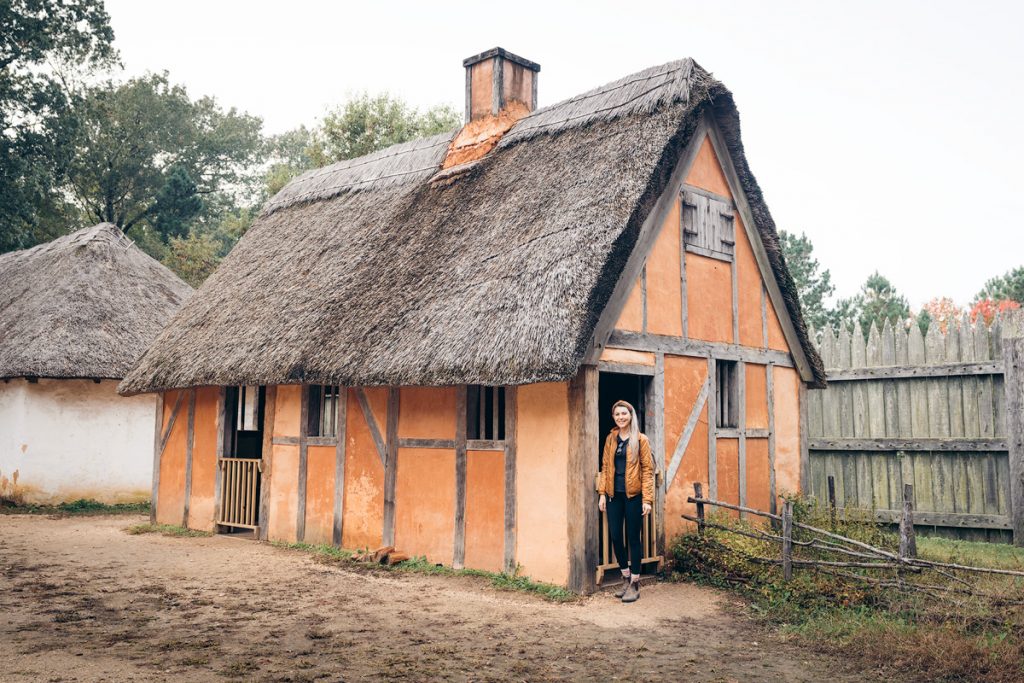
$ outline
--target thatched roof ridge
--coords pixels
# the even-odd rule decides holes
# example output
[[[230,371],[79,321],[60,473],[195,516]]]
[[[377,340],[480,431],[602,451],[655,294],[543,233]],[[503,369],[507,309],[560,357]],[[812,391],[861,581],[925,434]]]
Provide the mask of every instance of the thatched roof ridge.
[[[176,275],[136,247],[116,225],[102,223],[25,250],[0,255],[0,378],[24,377],[122,379],[193,290]]]
[[[666,186],[673,167],[705,111],[713,114],[721,125],[796,328],[818,382],[825,378],[815,351],[808,342],[792,282],[783,263],[774,226],[739,144],[738,116],[729,91],[690,59],[652,68],[536,112],[518,122],[489,155],[467,167],[437,174],[448,141],[444,135],[311,173],[286,186],[197,294],[165,329],[120,388],[125,394],[199,385],[306,383],[356,385],[518,384],[569,379],[577,372],[594,330],[639,236],[640,227]]]
[[[458,131],[454,130],[442,134],[398,144],[358,158],[340,161],[318,169],[311,170],[292,180],[270,200],[264,209],[263,216],[296,204],[331,198],[345,192],[379,190],[398,186],[415,184],[431,177],[441,165],[451,141]]]

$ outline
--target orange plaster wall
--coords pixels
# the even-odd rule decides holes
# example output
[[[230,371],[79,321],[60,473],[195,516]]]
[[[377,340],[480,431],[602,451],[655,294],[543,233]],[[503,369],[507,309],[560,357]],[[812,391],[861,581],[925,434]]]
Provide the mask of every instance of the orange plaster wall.
[[[680,204],[677,199],[673,204],[646,261],[647,285],[647,331],[654,334],[682,336],[681,305],[680,232]]]
[[[707,361],[703,359],[665,355],[665,436],[667,467],[671,467],[671,460],[697,397],[707,377]],[[682,514],[695,514],[694,506],[685,501],[692,493],[692,483],[696,481],[707,482],[707,412],[704,408],[686,449],[674,480],[667,483],[664,518],[667,538],[671,539],[683,531],[687,523],[678,516]]]
[[[194,440],[192,466],[191,498],[188,524],[189,528],[212,531],[215,511],[215,479],[217,463],[216,444],[217,444],[219,389],[215,387],[202,387],[197,390],[194,423]]]
[[[473,65],[471,72],[471,108],[472,118],[488,115],[492,110],[492,96],[493,60],[488,59]]]
[[[738,292],[737,302],[739,325],[739,340],[741,345],[753,347],[763,347],[763,337],[761,305],[762,278],[750,243],[747,237],[741,218],[737,213],[735,220],[735,252]]]
[[[456,388],[452,387],[401,387],[398,433],[400,438],[445,439],[454,439],[456,426],[455,421]]]
[[[469,451],[467,455],[465,529],[465,567],[500,572],[503,568],[504,556],[504,453],[499,451]]]
[[[733,339],[732,324],[732,297],[731,268],[729,263],[687,252],[686,258],[687,279],[688,335],[694,339],[732,343]]]
[[[181,525],[184,512],[184,495],[188,413],[188,395],[187,390],[180,404],[172,430],[160,459],[160,477],[158,495],[157,523]],[[164,430],[169,422],[178,393],[171,391],[164,394]]]
[[[605,348],[600,357],[601,361],[649,366],[653,367],[655,364],[655,357],[654,353],[612,348]]]
[[[384,470],[354,390],[347,391],[346,453],[343,537],[343,547],[352,549],[367,548],[376,549],[382,545]],[[378,414],[378,421],[383,415],[383,411]]]
[[[775,443],[775,462],[777,493],[786,492],[794,493],[799,491],[800,473],[799,388],[799,376],[795,369],[776,366],[774,370],[774,398],[776,438]]]
[[[641,280],[639,279],[634,284],[618,320],[615,326],[615,329],[626,331],[638,332],[642,331],[643,316],[642,289]]]
[[[717,484],[717,495],[719,500],[734,504],[739,504],[739,472],[738,439],[728,438],[718,438],[716,445],[716,457],[718,477]]]
[[[517,542],[516,557],[527,575],[536,580],[565,585],[568,578],[568,528],[567,505],[568,475],[568,383],[541,383],[521,386],[518,390],[517,455]]]
[[[747,506],[757,509],[766,511],[770,510],[770,484],[768,450],[768,439],[758,439],[747,438],[746,446]]]
[[[281,385],[277,387],[273,431],[273,436],[299,436],[300,428],[302,387],[298,385]]]
[[[395,547],[404,553],[415,556],[425,555],[429,562],[451,565],[454,551],[455,451],[435,449],[398,449],[398,457],[395,496]]]
[[[272,467],[270,499],[268,509],[268,539],[290,542],[296,541],[296,526],[299,450],[298,445],[273,445]]]
[[[769,348],[788,352],[789,348],[780,323],[770,298],[766,303],[767,314],[768,318],[768,344]]]
[[[732,197],[727,181],[719,163],[713,147],[709,138],[706,135],[704,140],[685,181],[688,184],[728,197]]]
[[[386,437],[387,412],[389,389],[385,387],[373,387],[364,389],[366,396],[379,430],[382,437]],[[362,414],[361,408],[356,400],[356,409]]]
[[[313,544],[323,543],[328,544],[332,542],[333,528],[334,493],[336,461],[336,448],[332,446],[307,446],[307,479],[304,541]]]
[[[745,364],[746,417],[746,428],[767,428],[769,424],[767,400],[767,366],[749,363]]]

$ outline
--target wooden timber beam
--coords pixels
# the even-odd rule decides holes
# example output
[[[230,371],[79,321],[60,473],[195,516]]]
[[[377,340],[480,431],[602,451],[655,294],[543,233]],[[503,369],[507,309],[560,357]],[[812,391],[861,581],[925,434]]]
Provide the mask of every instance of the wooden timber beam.
[[[809,439],[809,449],[813,451],[921,451],[944,452],[990,452],[1009,451],[1008,440],[999,438],[956,438],[952,439],[942,438],[887,438],[859,439],[852,438],[848,439]]]
[[[830,369],[826,371],[827,382],[836,382],[866,380],[883,380],[909,378],[948,377],[1004,374],[1004,363],[1000,361],[977,362],[950,363],[922,366],[883,366],[842,369]]]
[[[713,356],[719,359],[741,361],[758,364],[766,364],[770,362],[783,367],[794,367],[792,358],[789,353],[784,352],[717,342],[711,342],[660,335],[644,334],[615,330],[610,335],[607,343],[608,347],[692,357],[702,357]]]

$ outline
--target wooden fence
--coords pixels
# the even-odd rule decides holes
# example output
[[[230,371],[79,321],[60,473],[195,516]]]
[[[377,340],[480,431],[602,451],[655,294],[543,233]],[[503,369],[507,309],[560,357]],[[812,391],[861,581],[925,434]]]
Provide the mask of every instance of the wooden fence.
[[[851,331],[812,333],[825,364],[829,387],[807,392],[808,463],[806,487],[819,500],[826,501],[828,476],[834,477],[838,507],[872,511],[878,521],[899,522],[904,484],[914,485],[915,523],[948,535],[979,540],[1012,540],[1024,544],[1024,460],[1021,419],[1022,347],[1020,318],[1012,317],[986,325],[972,325],[966,317],[943,331],[934,323],[924,336],[916,324],[896,328],[887,322],[881,331],[874,324],[865,336],[859,325]]]

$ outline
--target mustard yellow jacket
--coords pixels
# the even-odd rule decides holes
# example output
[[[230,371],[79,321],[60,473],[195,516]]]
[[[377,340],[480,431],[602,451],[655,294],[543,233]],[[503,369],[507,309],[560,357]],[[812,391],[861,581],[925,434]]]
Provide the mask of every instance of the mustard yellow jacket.
[[[644,503],[654,505],[654,467],[649,439],[642,432],[639,436],[639,447],[640,453],[638,458],[631,452],[627,452],[626,478],[626,496],[631,498],[642,492]],[[618,428],[613,428],[606,439],[602,456],[602,470],[599,474],[597,492],[610,498],[614,497],[615,457]]]

